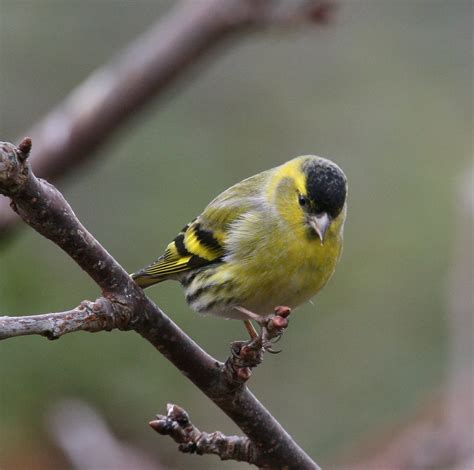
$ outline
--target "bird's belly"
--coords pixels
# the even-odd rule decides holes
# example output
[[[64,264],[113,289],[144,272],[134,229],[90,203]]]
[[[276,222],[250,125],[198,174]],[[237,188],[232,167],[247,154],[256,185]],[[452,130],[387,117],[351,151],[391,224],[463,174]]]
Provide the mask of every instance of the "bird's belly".
[[[334,272],[339,254],[339,247],[316,245],[311,245],[312,250],[304,249],[271,253],[266,253],[266,262],[261,261],[258,256],[243,262],[236,263],[234,268],[235,272],[233,277],[244,280],[242,300],[242,305],[257,314],[264,315],[271,313],[277,305],[283,305],[294,308],[310,300],[327,282]]]
[[[260,272],[258,284],[254,289],[249,285],[245,297],[242,301],[243,306],[258,314],[264,315],[272,312],[276,306],[283,305],[294,308],[310,299],[320,290],[327,281],[327,277],[324,273],[302,269],[295,270],[291,273],[287,270],[279,270],[277,269],[272,272]]]
[[[245,318],[233,307],[241,306],[259,315],[267,315],[273,312],[276,306],[283,305],[294,308],[311,299],[327,282],[334,272],[340,250],[340,243],[328,243],[322,246],[317,241],[301,246],[292,242],[293,249],[276,250],[272,248],[261,251],[256,255],[242,258],[235,257],[211,268],[204,269],[193,277],[193,281],[187,285],[186,292],[187,301],[193,309],[201,313],[236,319]]]

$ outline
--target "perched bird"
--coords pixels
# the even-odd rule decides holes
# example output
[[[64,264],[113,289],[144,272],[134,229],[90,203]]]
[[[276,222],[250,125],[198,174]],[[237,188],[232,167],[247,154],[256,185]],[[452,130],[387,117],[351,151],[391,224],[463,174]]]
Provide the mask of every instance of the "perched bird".
[[[176,238],[168,245],[163,255],[150,265],[131,275],[139,286],[146,287],[168,279],[178,280],[184,288],[187,302],[196,312],[228,318],[257,321],[271,315],[276,306],[283,305],[293,308],[311,299],[328,281],[334,272],[342,251],[343,229],[346,213],[347,180],[342,170],[332,161],[311,155],[295,158],[280,166],[263,172],[239,182],[216,197],[197,218],[183,228]]]

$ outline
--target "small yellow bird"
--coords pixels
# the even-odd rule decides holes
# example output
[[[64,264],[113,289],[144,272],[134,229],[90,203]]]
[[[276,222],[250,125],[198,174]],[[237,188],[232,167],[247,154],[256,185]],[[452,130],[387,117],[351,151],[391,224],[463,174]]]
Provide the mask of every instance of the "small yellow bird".
[[[146,287],[168,279],[178,280],[184,286],[187,303],[197,312],[235,319],[264,321],[280,305],[293,308],[311,299],[328,281],[334,272],[342,251],[343,229],[346,213],[347,180],[342,170],[332,161],[311,155],[297,157],[280,166],[263,172],[239,182],[216,197],[197,218],[183,228],[176,238],[168,245],[163,255],[150,265],[131,275],[139,286]]]

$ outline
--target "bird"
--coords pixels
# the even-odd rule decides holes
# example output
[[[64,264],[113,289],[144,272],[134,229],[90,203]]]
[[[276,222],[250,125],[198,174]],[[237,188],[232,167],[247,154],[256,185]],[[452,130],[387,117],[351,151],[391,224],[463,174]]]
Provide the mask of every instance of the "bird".
[[[256,334],[249,324],[252,319],[262,326],[278,305],[292,309],[308,301],[324,287],[332,276],[342,252],[343,232],[347,209],[347,179],[341,168],[331,160],[313,155],[301,155],[281,165],[254,175],[228,188],[209,203],[202,213],[182,229],[158,259],[130,276],[142,289],[169,279],[181,282],[188,305],[198,313],[214,315],[222,318],[243,320],[252,337]]]

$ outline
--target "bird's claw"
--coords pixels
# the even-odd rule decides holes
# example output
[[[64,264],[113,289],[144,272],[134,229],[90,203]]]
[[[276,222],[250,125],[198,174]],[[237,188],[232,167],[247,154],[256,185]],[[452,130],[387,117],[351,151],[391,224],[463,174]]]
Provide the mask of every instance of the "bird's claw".
[[[283,351],[273,349],[273,345],[281,339],[284,330],[288,325],[288,317],[291,311],[288,307],[279,306],[275,309],[275,313],[264,318],[258,319],[261,329],[259,334],[247,341],[236,341],[231,344],[231,355],[226,363],[226,370],[230,372],[230,376],[234,382],[243,383],[249,379],[251,374],[251,369],[255,367],[262,362],[264,351],[273,354],[278,354]]]
[[[274,350],[271,345],[267,345],[263,347],[266,353],[267,352],[271,354],[278,354],[282,352],[282,350]]]
[[[235,365],[240,368],[245,367],[254,367],[261,363],[263,358],[262,353],[262,345],[257,344],[253,344],[255,341],[255,339],[250,341],[236,341],[231,344],[231,349],[232,359]]]
[[[231,343],[231,353],[234,358],[240,358],[240,354],[243,346],[249,343],[246,341],[235,341]]]
[[[266,339],[262,346],[265,351],[270,353],[273,354],[277,354],[283,351],[281,350],[275,350],[273,349],[273,345],[274,345],[280,341],[283,335],[283,331],[279,331],[275,336],[269,337],[267,332]]]

